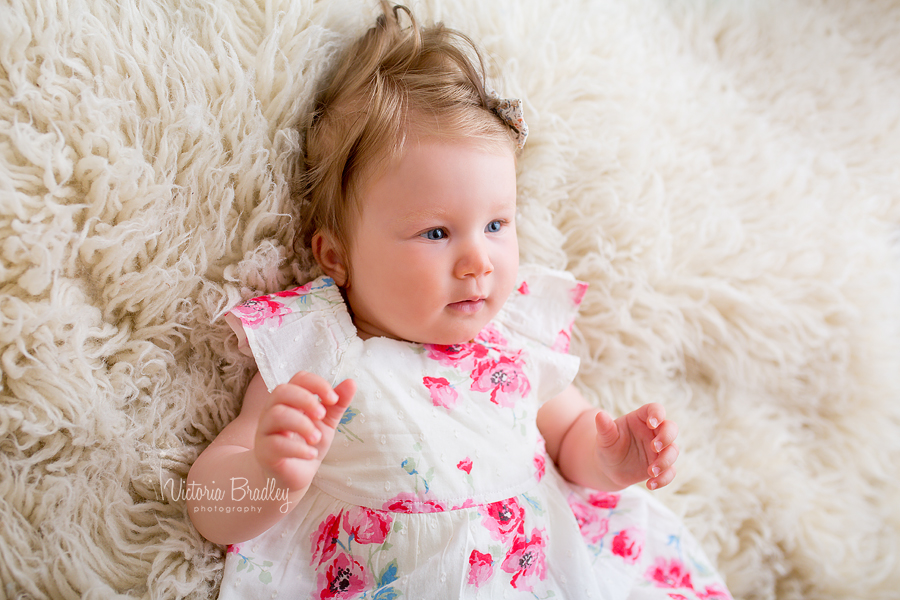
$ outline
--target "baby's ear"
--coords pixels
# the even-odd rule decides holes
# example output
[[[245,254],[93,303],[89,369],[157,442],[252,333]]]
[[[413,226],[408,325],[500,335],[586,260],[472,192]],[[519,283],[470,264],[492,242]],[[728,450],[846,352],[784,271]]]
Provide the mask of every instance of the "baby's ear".
[[[347,282],[349,272],[347,268],[343,250],[339,244],[337,244],[332,235],[326,232],[317,231],[313,236],[311,245],[313,253],[315,259],[326,275],[332,278],[338,286],[345,286]]]

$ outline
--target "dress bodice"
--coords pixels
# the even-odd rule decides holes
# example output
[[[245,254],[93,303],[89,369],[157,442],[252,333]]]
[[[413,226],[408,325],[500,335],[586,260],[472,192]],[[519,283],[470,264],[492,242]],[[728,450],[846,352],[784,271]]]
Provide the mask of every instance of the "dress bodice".
[[[576,375],[579,359],[566,354],[570,328],[584,285],[559,272],[526,267],[520,275],[520,282],[500,314],[469,343],[447,346],[411,343],[382,337],[359,339],[337,286],[329,278],[321,278],[295,289],[254,299],[232,310],[230,320],[251,351],[269,388],[286,381],[301,368],[321,375],[335,384],[347,378],[356,379],[358,391],[337,429],[335,439],[316,476],[315,486],[344,501],[370,508],[406,512],[437,512],[510,497],[524,492],[540,480],[544,467],[543,444],[535,422],[539,404],[561,392]]]

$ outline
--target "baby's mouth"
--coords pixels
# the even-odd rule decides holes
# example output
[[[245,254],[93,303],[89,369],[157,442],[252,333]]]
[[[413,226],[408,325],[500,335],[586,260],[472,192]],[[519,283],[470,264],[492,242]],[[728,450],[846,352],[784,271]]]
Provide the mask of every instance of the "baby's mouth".
[[[465,313],[474,313],[481,309],[486,299],[479,297],[469,299],[452,303],[447,306],[451,309]]]

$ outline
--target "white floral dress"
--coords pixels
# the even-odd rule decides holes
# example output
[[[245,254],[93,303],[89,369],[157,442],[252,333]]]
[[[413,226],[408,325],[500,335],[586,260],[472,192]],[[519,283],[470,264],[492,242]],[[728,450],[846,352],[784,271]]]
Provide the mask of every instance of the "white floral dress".
[[[523,265],[518,287],[497,317],[470,343],[449,346],[425,345],[383,338],[359,339],[338,287],[325,277],[294,289],[254,299],[235,308],[228,317],[244,346],[248,346],[270,390],[302,370],[315,372],[336,384],[349,377],[357,380],[358,392],[342,419],[333,443],[308,493],[280,523],[254,539],[228,548],[220,598],[411,599],[507,598],[606,599],[635,598],[729,598],[726,588],[680,520],[636,486],[614,494],[578,488],[564,481],[547,458],[535,420],[540,403],[560,393],[575,377],[580,360],[567,354],[570,328],[586,286],[565,273]]]

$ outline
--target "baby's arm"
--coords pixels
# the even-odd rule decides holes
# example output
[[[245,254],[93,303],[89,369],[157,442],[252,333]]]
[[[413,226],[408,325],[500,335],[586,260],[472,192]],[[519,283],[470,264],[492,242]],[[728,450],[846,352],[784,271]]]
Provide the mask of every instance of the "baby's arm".
[[[301,371],[286,384],[276,387],[270,394],[258,372],[251,381],[245,394],[241,412],[216,438],[194,463],[188,475],[188,513],[198,531],[213,543],[228,544],[247,540],[267,530],[286,515],[304,495],[330,446],[336,428],[355,391],[355,383],[348,379],[333,389],[323,378]],[[250,500],[248,491],[278,490],[271,500]],[[223,496],[218,500],[206,497],[217,492]]]
[[[565,478],[574,483],[602,491],[615,491],[647,479],[648,489],[656,489],[670,483],[675,475],[674,464],[679,452],[674,442],[677,435],[677,424],[665,419],[665,411],[660,404],[648,404],[614,421],[606,412],[591,406],[571,384],[562,394],[544,404],[538,413],[537,423],[546,443],[548,454],[555,462]]]

